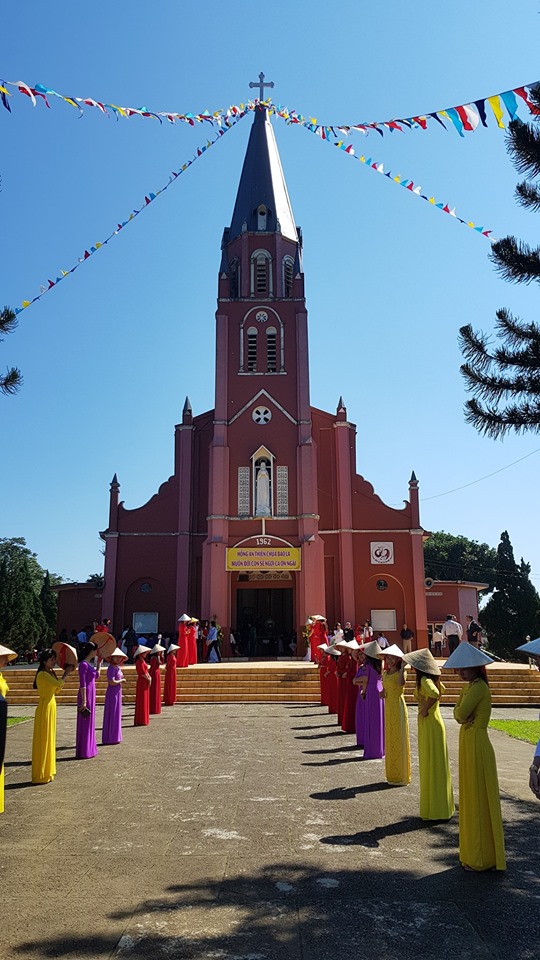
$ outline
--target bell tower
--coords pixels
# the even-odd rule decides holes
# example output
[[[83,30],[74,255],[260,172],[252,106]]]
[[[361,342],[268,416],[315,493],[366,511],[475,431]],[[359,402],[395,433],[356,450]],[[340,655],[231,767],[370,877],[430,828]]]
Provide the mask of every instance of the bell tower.
[[[275,537],[301,550],[301,569],[291,574],[295,629],[324,599],[323,546],[318,534],[317,466],[310,411],[307,314],[304,296],[301,229],[296,227],[270,119],[264,106],[256,107],[231,222],[223,234],[216,320],[216,371],[214,420],[210,454],[208,536],[203,549],[202,616],[210,618],[215,612],[224,623],[236,623],[235,611],[231,610],[239,575],[226,572],[226,549],[256,535]]]

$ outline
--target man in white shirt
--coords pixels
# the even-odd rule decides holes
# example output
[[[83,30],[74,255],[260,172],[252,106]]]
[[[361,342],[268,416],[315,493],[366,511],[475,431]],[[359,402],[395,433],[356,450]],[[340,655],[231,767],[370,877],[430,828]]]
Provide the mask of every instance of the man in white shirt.
[[[463,629],[461,625],[456,620],[455,615],[449,614],[441,629],[442,637],[447,639],[449,654],[450,654],[458,647],[462,637]]]

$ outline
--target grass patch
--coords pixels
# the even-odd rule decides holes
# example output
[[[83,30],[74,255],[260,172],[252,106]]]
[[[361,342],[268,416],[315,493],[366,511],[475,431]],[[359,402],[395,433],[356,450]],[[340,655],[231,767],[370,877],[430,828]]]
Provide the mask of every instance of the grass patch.
[[[13,726],[19,723],[27,721],[31,718],[29,717],[8,717],[7,723],[8,727]]]
[[[506,720],[491,720],[488,726],[506,733],[511,737],[528,742],[535,745],[540,738],[540,720],[536,721]]]

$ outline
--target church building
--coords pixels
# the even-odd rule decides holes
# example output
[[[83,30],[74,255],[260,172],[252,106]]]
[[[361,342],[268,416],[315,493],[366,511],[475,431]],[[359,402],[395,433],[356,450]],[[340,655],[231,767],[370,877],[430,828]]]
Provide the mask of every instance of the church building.
[[[175,427],[174,473],[145,505],[128,511],[122,503],[116,475],[111,483],[108,526],[101,535],[105,543],[105,566],[100,615],[111,618],[115,634],[130,624],[139,632],[172,632],[184,611],[201,619],[217,618],[225,633],[256,627],[258,641],[272,648],[278,639],[300,638],[308,615],[325,615],[332,628],[335,621],[358,623],[368,619],[394,643],[405,622],[414,631],[417,646],[427,645],[426,593],[417,479],[412,473],[403,509],[385,506],[368,481],[356,472],[356,429],[340,396],[334,413],[310,405],[308,326],[302,259],[303,235],[295,223],[273,131],[266,109],[256,108],[231,221],[223,232],[216,318],[215,408],[195,415],[187,398],[180,423]],[[67,589],[60,592],[59,622],[70,619]]]

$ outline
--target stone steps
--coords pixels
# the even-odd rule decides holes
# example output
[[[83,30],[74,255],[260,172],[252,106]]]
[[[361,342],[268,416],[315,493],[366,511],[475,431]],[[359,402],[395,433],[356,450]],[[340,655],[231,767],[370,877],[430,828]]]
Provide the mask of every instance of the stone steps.
[[[226,663],[194,666],[177,670],[177,701],[187,703],[222,702],[288,702],[311,703],[319,701],[319,675],[315,667],[308,663],[255,662]],[[493,705],[540,705],[540,672],[529,668],[525,665],[491,666],[488,671]],[[15,705],[36,704],[38,700],[37,691],[33,690],[34,669],[16,668],[5,669],[4,675],[9,685],[8,701]],[[462,683],[456,673],[442,676],[446,689],[442,699],[443,704],[450,705],[456,702]],[[136,675],[134,667],[128,666],[123,669],[126,680],[123,689],[123,700],[127,705],[135,702]],[[58,704],[76,704],[78,681],[76,675],[71,675],[57,698]],[[104,670],[97,684],[97,703],[103,704],[107,685]],[[414,674],[407,679],[405,695],[407,703],[414,703]]]

